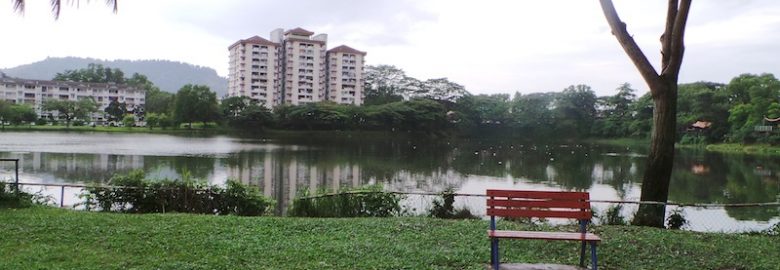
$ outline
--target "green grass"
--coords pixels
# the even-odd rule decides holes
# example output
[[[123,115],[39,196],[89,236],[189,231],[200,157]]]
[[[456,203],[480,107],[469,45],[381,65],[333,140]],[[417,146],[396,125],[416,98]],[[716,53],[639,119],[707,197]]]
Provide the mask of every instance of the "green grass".
[[[766,144],[755,144],[751,145],[735,144],[728,144],[725,143],[721,144],[712,144],[706,146],[706,150],[710,151],[726,153],[758,154],[759,155],[780,155],[780,146],[773,146]]]
[[[140,215],[84,212],[42,207],[0,210],[0,269],[483,269],[489,258],[489,243],[485,232],[488,222],[481,220],[448,220],[425,218],[333,218],[248,217],[175,214],[150,214]],[[622,226],[598,226],[593,229],[604,238],[599,250],[601,269],[720,269],[728,267],[743,269],[776,269],[780,262],[780,238],[769,236],[702,233]],[[516,262],[577,264],[578,243],[519,240],[502,240],[503,262]],[[505,228],[519,228],[526,225],[504,222]]]

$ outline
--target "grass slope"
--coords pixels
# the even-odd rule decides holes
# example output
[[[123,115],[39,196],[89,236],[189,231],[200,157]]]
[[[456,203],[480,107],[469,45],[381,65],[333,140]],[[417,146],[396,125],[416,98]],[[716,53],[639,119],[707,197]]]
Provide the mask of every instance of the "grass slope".
[[[426,218],[360,218],[342,219],[212,216],[177,214],[154,214],[142,215],[95,213],[36,207],[18,210],[8,209],[0,210],[0,269],[482,269],[488,260],[489,247],[486,235],[487,222],[480,220],[457,221]],[[604,238],[599,253],[601,269],[718,269],[735,267],[739,269],[777,269],[779,262],[780,238],[768,236],[718,234],[617,226],[599,226],[594,229]],[[513,240],[502,243],[503,261],[576,264],[578,243]],[[507,228],[525,226],[506,222]]]

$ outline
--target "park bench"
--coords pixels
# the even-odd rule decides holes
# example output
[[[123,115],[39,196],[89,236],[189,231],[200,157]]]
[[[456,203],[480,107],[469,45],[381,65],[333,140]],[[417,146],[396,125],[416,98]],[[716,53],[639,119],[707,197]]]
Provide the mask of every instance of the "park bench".
[[[597,259],[596,246],[600,240],[599,236],[587,232],[587,226],[592,216],[589,199],[589,193],[583,192],[539,191],[509,190],[487,190],[487,214],[490,218],[490,227],[488,231],[488,235],[491,241],[491,264],[493,269],[498,270],[500,265],[499,250],[499,239],[528,239],[577,241],[581,242],[580,267],[584,267],[585,260],[586,244],[590,245],[592,269],[597,270]],[[579,232],[550,232],[526,231],[496,230],[496,217],[509,218],[558,218],[575,219],[579,221]]]

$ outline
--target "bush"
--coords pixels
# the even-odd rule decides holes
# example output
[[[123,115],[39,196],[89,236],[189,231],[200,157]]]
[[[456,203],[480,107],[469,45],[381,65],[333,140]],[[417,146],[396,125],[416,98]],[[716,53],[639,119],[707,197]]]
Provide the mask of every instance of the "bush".
[[[685,226],[688,222],[684,216],[681,208],[680,208],[673,210],[671,215],[667,218],[667,226],[669,229],[678,230]]]
[[[186,176],[181,180],[169,180],[151,181],[144,178],[144,173],[138,170],[126,175],[118,175],[111,178],[108,183],[115,187],[88,187],[80,196],[85,199],[84,205],[88,208],[97,208],[103,211],[109,211],[131,213],[158,213],[175,212],[225,215],[229,214],[249,216],[263,215],[274,204],[273,200],[262,196],[256,188],[233,181],[228,181],[225,188],[192,181]]]
[[[442,200],[436,199],[432,202],[432,207],[429,211],[429,216],[438,218],[453,219],[473,219],[477,217],[470,212],[467,208],[454,209],[455,192],[450,188],[440,193],[441,199]]]
[[[616,205],[608,208],[603,217],[600,218],[601,223],[605,225],[627,225],[625,218],[621,215],[622,207],[621,203]]]
[[[350,190],[346,190],[341,193],[310,197],[308,191],[303,192],[293,200],[293,204],[288,213],[290,216],[309,217],[388,217],[401,215],[402,211],[400,206],[400,202],[403,196],[398,194],[383,192],[379,186],[370,186],[360,189]]]
[[[43,205],[49,202],[51,198],[38,194],[33,194],[22,191],[16,192],[15,188],[12,188],[12,184],[0,182],[0,209],[5,208],[22,208],[29,207],[35,205]]]

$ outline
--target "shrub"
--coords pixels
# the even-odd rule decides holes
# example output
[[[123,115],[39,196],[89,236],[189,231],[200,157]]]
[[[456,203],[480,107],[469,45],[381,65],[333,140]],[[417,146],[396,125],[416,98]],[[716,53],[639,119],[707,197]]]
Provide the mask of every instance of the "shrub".
[[[29,193],[22,191],[16,192],[15,188],[12,188],[12,184],[0,182],[0,208],[22,208],[29,207],[35,205],[43,205],[48,203],[51,199],[50,197],[44,196],[38,193],[34,194]]]
[[[400,202],[403,196],[398,194],[383,192],[380,186],[369,186],[360,189],[350,190],[345,190],[340,193],[310,197],[306,190],[293,200],[293,204],[288,213],[290,216],[311,217],[382,217],[397,216],[402,213]]]
[[[688,222],[684,216],[681,208],[676,208],[678,209],[673,210],[671,214],[667,219],[667,226],[669,229],[678,230],[685,226]]]
[[[618,204],[608,208],[603,217],[598,218],[602,224],[607,225],[627,225],[625,218],[620,214],[623,208],[621,204]]]
[[[432,206],[429,212],[429,216],[438,218],[453,219],[471,219],[478,218],[474,215],[466,208],[455,209],[454,206],[455,194],[453,189],[449,188],[440,193],[441,199],[442,200],[436,199],[432,202]]]
[[[131,213],[158,213],[175,212],[224,215],[231,214],[249,216],[263,215],[274,204],[273,200],[262,196],[257,188],[229,180],[224,188],[213,185],[209,185],[191,180],[185,175],[182,180],[163,180],[153,181],[145,179],[142,171],[135,171],[125,175],[116,175],[109,180],[109,184],[115,187],[88,187],[80,196],[85,199],[84,205],[88,208],[97,208],[103,211],[108,211]]]

